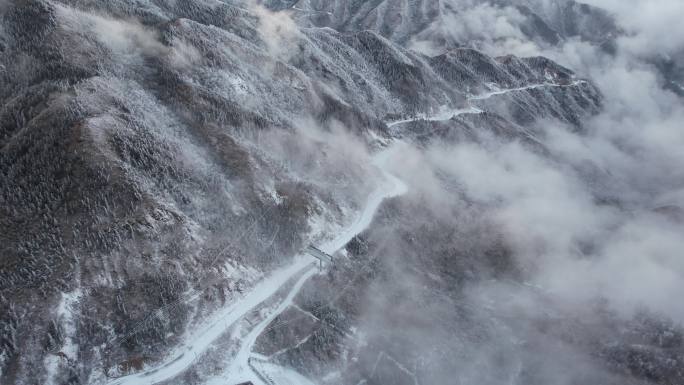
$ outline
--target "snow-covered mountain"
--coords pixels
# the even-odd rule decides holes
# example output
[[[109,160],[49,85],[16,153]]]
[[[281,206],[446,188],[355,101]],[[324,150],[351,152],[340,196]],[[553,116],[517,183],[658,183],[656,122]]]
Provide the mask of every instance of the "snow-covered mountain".
[[[625,61],[619,37],[628,34],[609,11],[573,1],[318,1],[111,0],[0,0],[0,384],[282,384],[525,383],[674,384],[684,379],[682,315],[664,296],[677,289],[681,271],[669,252],[681,245],[680,172],[660,173],[663,164],[677,164],[679,100],[676,95],[683,63],[675,53],[637,62],[644,72],[626,74],[650,87],[640,102],[608,86],[605,68]],[[601,67],[569,69],[573,44],[602,58]],[[608,269],[640,282],[626,295],[606,279]],[[318,269],[308,247],[315,246],[334,259]],[[632,252],[647,257],[616,267],[615,258]],[[640,274],[664,274],[660,268],[674,275],[659,281]]]
[[[444,0],[437,1],[423,0],[412,1],[396,0],[356,1],[306,0],[302,1],[286,0],[271,0],[263,2],[273,9],[291,11],[296,19],[303,25],[328,26],[340,31],[352,32],[362,30],[372,30],[400,44],[431,53],[439,53],[458,47],[471,46],[514,37],[520,42],[532,42],[547,46],[556,45],[567,39],[578,38],[608,46],[619,30],[608,13],[602,9],[570,0],[516,0],[512,1]]]

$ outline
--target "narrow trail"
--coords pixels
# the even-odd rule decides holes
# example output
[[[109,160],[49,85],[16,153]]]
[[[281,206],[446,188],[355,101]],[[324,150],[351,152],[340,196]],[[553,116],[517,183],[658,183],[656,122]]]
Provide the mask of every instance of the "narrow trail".
[[[446,121],[451,119],[456,116],[464,114],[478,114],[484,112],[476,107],[469,107],[469,108],[450,110],[441,110],[433,115],[424,114],[420,114],[414,117],[397,121],[387,123],[387,127],[392,127],[398,125],[416,121]]]
[[[540,83],[516,88],[506,89],[494,89],[488,92],[478,95],[472,96],[468,98],[469,101],[480,100],[485,100],[490,98],[494,96],[502,95],[510,93],[535,89],[544,88],[567,87],[573,87],[577,86],[586,82],[585,80],[576,80],[568,84],[560,84],[545,82],[547,83]]]
[[[389,128],[399,125],[419,121],[447,121],[457,116],[468,114],[479,114],[485,111],[475,106],[471,105],[471,102],[483,101],[493,97],[507,94],[517,92],[542,88],[567,87],[574,87],[582,84],[586,82],[585,80],[576,80],[568,84],[542,83],[515,88],[505,89],[494,88],[488,92],[476,95],[472,95],[467,98],[468,103],[468,107],[456,109],[441,109],[433,114],[428,114],[422,113],[410,118],[386,123]]]
[[[273,320],[290,306],[305,283],[317,272],[313,257],[300,255],[288,266],[277,270],[255,286],[252,290],[239,300],[214,314],[200,326],[182,339],[186,341],[170,353],[164,362],[137,373],[117,378],[105,383],[109,385],[147,385],[159,383],[173,378],[181,374],[190,367],[211,347],[213,343],[252,311],[260,309],[264,303],[290,282],[292,278],[301,275],[282,302],[266,317],[239,340],[240,349],[230,364],[225,377],[215,379],[220,384],[227,384],[251,381],[256,384],[264,383],[252,370],[249,365],[249,360],[252,355],[252,350],[258,337]],[[370,225],[376,211],[384,200],[405,193],[408,187],[400,180],[384,169],[388,160],[397,148],[393,146],[374,156],[373,163],[382,173],[383,179],[378,188],[371,193],[362,212],[353,224],[330,241],[319,247],[323,251],[329,254],[333,254]],[[299,378],[299,385],[302,377],[295,373],[291,373],[290,378]]]

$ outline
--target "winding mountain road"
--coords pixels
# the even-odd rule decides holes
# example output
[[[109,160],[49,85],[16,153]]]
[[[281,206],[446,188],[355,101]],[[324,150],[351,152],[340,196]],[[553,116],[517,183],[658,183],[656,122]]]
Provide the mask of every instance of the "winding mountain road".
[[[467,107],[455,109],[439,109],[435,114],[428,114],[422,113],[410,118],[385,123],[390,128],[402,124],[419,121],[447,121],[457,116],[468,114],[479,114],[485,111],[475,106],[471,105],[471,102],[483,101],[496,96],[505,95],[511,93],[536,89],[543,88],[566,87],[572,87],[580,85],[587,82],[584,80],[576,80],[568,84],[557,84],[549,82],[529,85],[521,87],[505,89],[494,87],[489,91],[481,94],[468,96],[467,100],[469,105]]]
[[[209,349],[215,341],[234,326],[248,314],[265,307],[265,302],[284,289],[293,278],[299,277],[283,300],[266,316],[237,341],[239,349],[236,355],[232,358],[223,374],[210,380],[209,384],[234,384],[250,381],[255,384],[265,384],[261,377],[250,367],[250,358],[254,357],[252,351],[257,339],[272,321],[290,306],[303,286],[316,272],[314,259],[305,255],[296,256],[293,263],[272,273],[269,277],[260,282],[246,295],[234,303],[216,313],[195,331],[190,333],[184,338],[185,342],[173,351],[164,362],[137,373],[125,376],[106,382],[106,385],[144,385],[155,384],[174,378],[196,363],[199,357]],[[382,173],[383,181],[370,195],[363,210],[355,222],[343,232],[319,248],[326,253],[333,254],[370,225],[376,211],[384,200],[404,193],[408,190],[405,184],[386,169],[388,161],[397,149],[396,145],[377,153],[372,162]],[[415,121],[446,121],[463,114],[478,114],[484,111],[473,106],[460,109],[442,109],[431,115],[423,114],[407,119],[386,123],[390,127]],[[580,85],[582,79],[566,85],[544,83],[509,89],[494,88],[489,92],[468,97],[469,102],[481,101],[500,95],[521,91],[545,87],[563,87]],[[287,378],[297,378],[298,384],[302,385],[303,377],[295,372],[270,364],[284,378],[284,382],[290,382]]]
[[[117,378],[106,383],[106,385],[146,385],[155,384],[172,379],[181,374],[195,363],[212,345],[215,341],[229,330],[248,314],[263,307],[265,302],[283,288],[295,277],[300,276],[287,295],[277,307],[238,341],[240,349],[229,364],[224,376],[213,379],[210,383],[228,384],[251,381],[255,384],[264,384],[259,376],[250,369],[249,362],[254,344],[258,337],[275,318],[289,307],[302,287],[316,272],[314,258],[304,255],[297,256],[293,263],[272,273],[269,277],[257,284],[252,290],[239,300],[216,313],[200,327],[186,336],[183,343],[177,348],[161,363],[137,373]],[[382,173],[383,179],[378,187],[370,194],[363,210],[353,224],[330,241],[318,248],[331,255],[344,246],[358,234],[365,230],[371,223],[375,213],[384,200],[405,193],[408,187],[400,180],[385,169],[389,159],[396,150],[396,146],[381,151],[374,157],[373,163]]]
[[[386,170],[389,159],[398,151],[396,146],[381,152],[374,157],[373,164],[383,173],[383,181],[370,195],[363,210],[355,222],[343,232],[339,234],[333,239],[320,247],[322,251],[331,255],[343,247],[351,240],[370,226],[376,211],[384,200],[390,198],[404,194],[408,189],[406,184]],[[252,351],[257,339],[275,318],[289,308],[306,281],[314,275],[315,269],[311,268],[294,285],[283,302],[271,313],[258,324],[242,339],[239,352],[224,375],[209,382],[208,385],[236,384],[250,381],[254,384],[272,385],[264,382],[260,376],[252,370],[249,360],[253,356]],[[298,373],[271,363],[269,373],[273,377],[279,377],[278,384],[308,385],[312,383]]]

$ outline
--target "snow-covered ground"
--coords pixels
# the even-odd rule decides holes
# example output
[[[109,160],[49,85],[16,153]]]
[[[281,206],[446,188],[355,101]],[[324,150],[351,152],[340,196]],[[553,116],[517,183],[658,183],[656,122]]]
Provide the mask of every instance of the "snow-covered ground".
[[[293,370],[260,360],[259,373],[255,373],[250,363],[250,359],[260,358],[252,353],[253,347],[257,339],[274,319],[292,305],[294,299],[306,281],[315,274],[315,269],[310,269],[300,278],[277,308],[252,329],[240,342],[240,350],[227,370],[221,375],[207,382],[212,385],[235,384],[250,381],[255,384],[272,385],[263,381],[264,376],[270,378],[273,383],[285,385],[289,384],[306,385],[312,382]],[[399,147],[395,146],[381,152],[374,157],[373,163],[382,173],[383,181],[370,195],[363,210],[353,224],[330,241],[318,247],[323,251],[331,255],[343,247],[357,235],[364,231],[371,223],[375,213],[384,200],[393,197],[404,194],[407,190],[406,184],[386,170],[390,158],[396,154]]]
[[[57,383],[55,376],[60,366],[66,364],[68,361],[77,359],[78,349],[78,344],[74,342],[76,327],[74,320],[74,313],[83,294],[80,288],[68,293],[62,293],[62,297],[56,309],[56,320],[61,324],[64,335],[64,340],[59,352],[52,352],[53,354],[46,356],[44,363],[47,371],[46,382],[48,385]]]
[[[193,364],[197,358],[209,348],[211,344],[230,328],[236,322],[276,293],[289,280],[303,270],[314,267],[313,258],[299,255],[291,265],[276,271],[257,285],[246,295],[234,303],[216,313],[206,322],[195,330],[187,334],[184,338],[185,342],[171,353],[163,363],[140,372],[112,380],[108,385],[145,385],[154,384],[175,377]]]
[[[306,281],[316,273],[316,269],[312,266],[296,283],[283,301],[279,305],[276,310],[272,312],[253,328],[245,337],[241,338],[240,345],[240,349],[230,365],[223,375],[215,378],[207,382],[208,385],[236,384],[251,381],[256,384],[264,382],[251,370],[249,363],[253,347],[257,339],[274,319],[291,305],[294,299],[299,292]]]
[[[252,367],[264,376],[264,377],[269,379],[273,384],[282,385],[315,385],[312,381],[293,370],[279,366],[270,362],[261,360],[252,360]],[[263,384],[263,381],[259,382]]]
[[[137,373],[111,380],[107,385],[146,385],[158,383],[175,377],[191,366],[220,337],[247,314],[261,306],[298,274],[303,274],[292,287],[286,298],[267,316],[244,336],[239,339],[240,350],[229,365],[225,373],[213,379],[210,383],[223,384],[237,383],[251,381],[256,384],[264,384],[263,380],[250,368],[249,362],[256,339],[275,318],[289,307],[305,282],[316,273],[312,257],[302,255],[297,257],[291,265],[276,271],[257,285],[245,296],[215,314],[200,327],[183,337],[184,342],[168,356],[165,362]],[[375,156],[373,163],[381,172],[384,181],[370,195],[363,210],[352,225],[319,248],[327,253],[332,254],[341,248],[370,225],[374,215],[383,200],[403,194],[408,187],[400,180],[388,172],[385,168],[390,158],[397,151],[396,146],[381,152]],[[265,367],[276,375],[292,383],[303,384],[302,376],[288,369],[269,363]]]

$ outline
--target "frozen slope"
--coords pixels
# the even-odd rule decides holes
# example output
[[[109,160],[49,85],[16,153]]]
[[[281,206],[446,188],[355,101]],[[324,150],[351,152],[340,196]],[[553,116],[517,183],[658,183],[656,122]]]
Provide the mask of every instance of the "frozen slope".
[[[372,221],[375,213],[384,200],[390,198],[404,194],[407,190],[406,184],[386,170],[387,161],[396,153],[398,147],[394,146],[381,152],[375,156],[373,163],[381,171],[384,181],[379,186],[369,197],[365,207],[355,222],[343,232],[339,234],[334,238],[319,248],[327,253],[332,254],[344,246],[356,236],[368,228]],[[258,338],[271,323],[290,306],[306,281],[315,274],[315,268],[310,269],[300,278],[277,309],[258,324],[240,341],[240,350],[224,375],[214,379],[208,383],[214,385],[240,383],[250,381],[256,384],[264,383],[260,376],[255,373],[250,366],[250,360],[253,348]],[[290,382],[294,378],[302,379],[301,375],[297,374],[286,368],[281,368],[274,364],[268,364],[261,368],[269,373],[269,377],[274,378],[284,377],[283,382]]]
[[[311,257],[299,256],[293,264],[277,271],[260,283],[248,294],[236,303],[223,309],[202,327],[186,336],[184,343],[171,354],[163,363],[135,374],[119,378],[107,383],[109,385],[132,385],[155,384],[175,377],[191,366],[214,342],[244,316],[259,306],[285,285],[292,278],[303,271],[306,271],[293,287],[288,295],[275,311],[254,327],[240,343],[241,348],[228,372],[228,383],[251,380],[256,383],[260,380],[249,370],[248,361],[254,342],[271,321],[288,307],[303,285],[315,272]],[[323,251],[332,254],[369,226],[376,211],[383,200],[402,194],[407,190],[406,185],[383,168],[388,158],[393,153],[394,147],[377,154],[374,163],[381,171],[385,181],[369,196],[364,209],[354,223],[342,233],[320,247]]]
[[[142,372],[119,378],[107,383],[111,385],[131,385],[154,384],[172,378],[181,373],[186,369],[218,338],[237,321],[274,294],[294,276],[304,270],[313,266],[312,258],[300,256],[290,265],[275,272],[256,286],[242,299],[220,311],[195,332],[188,333],[183,344],[167,357],[164,363],[147,369]]]

